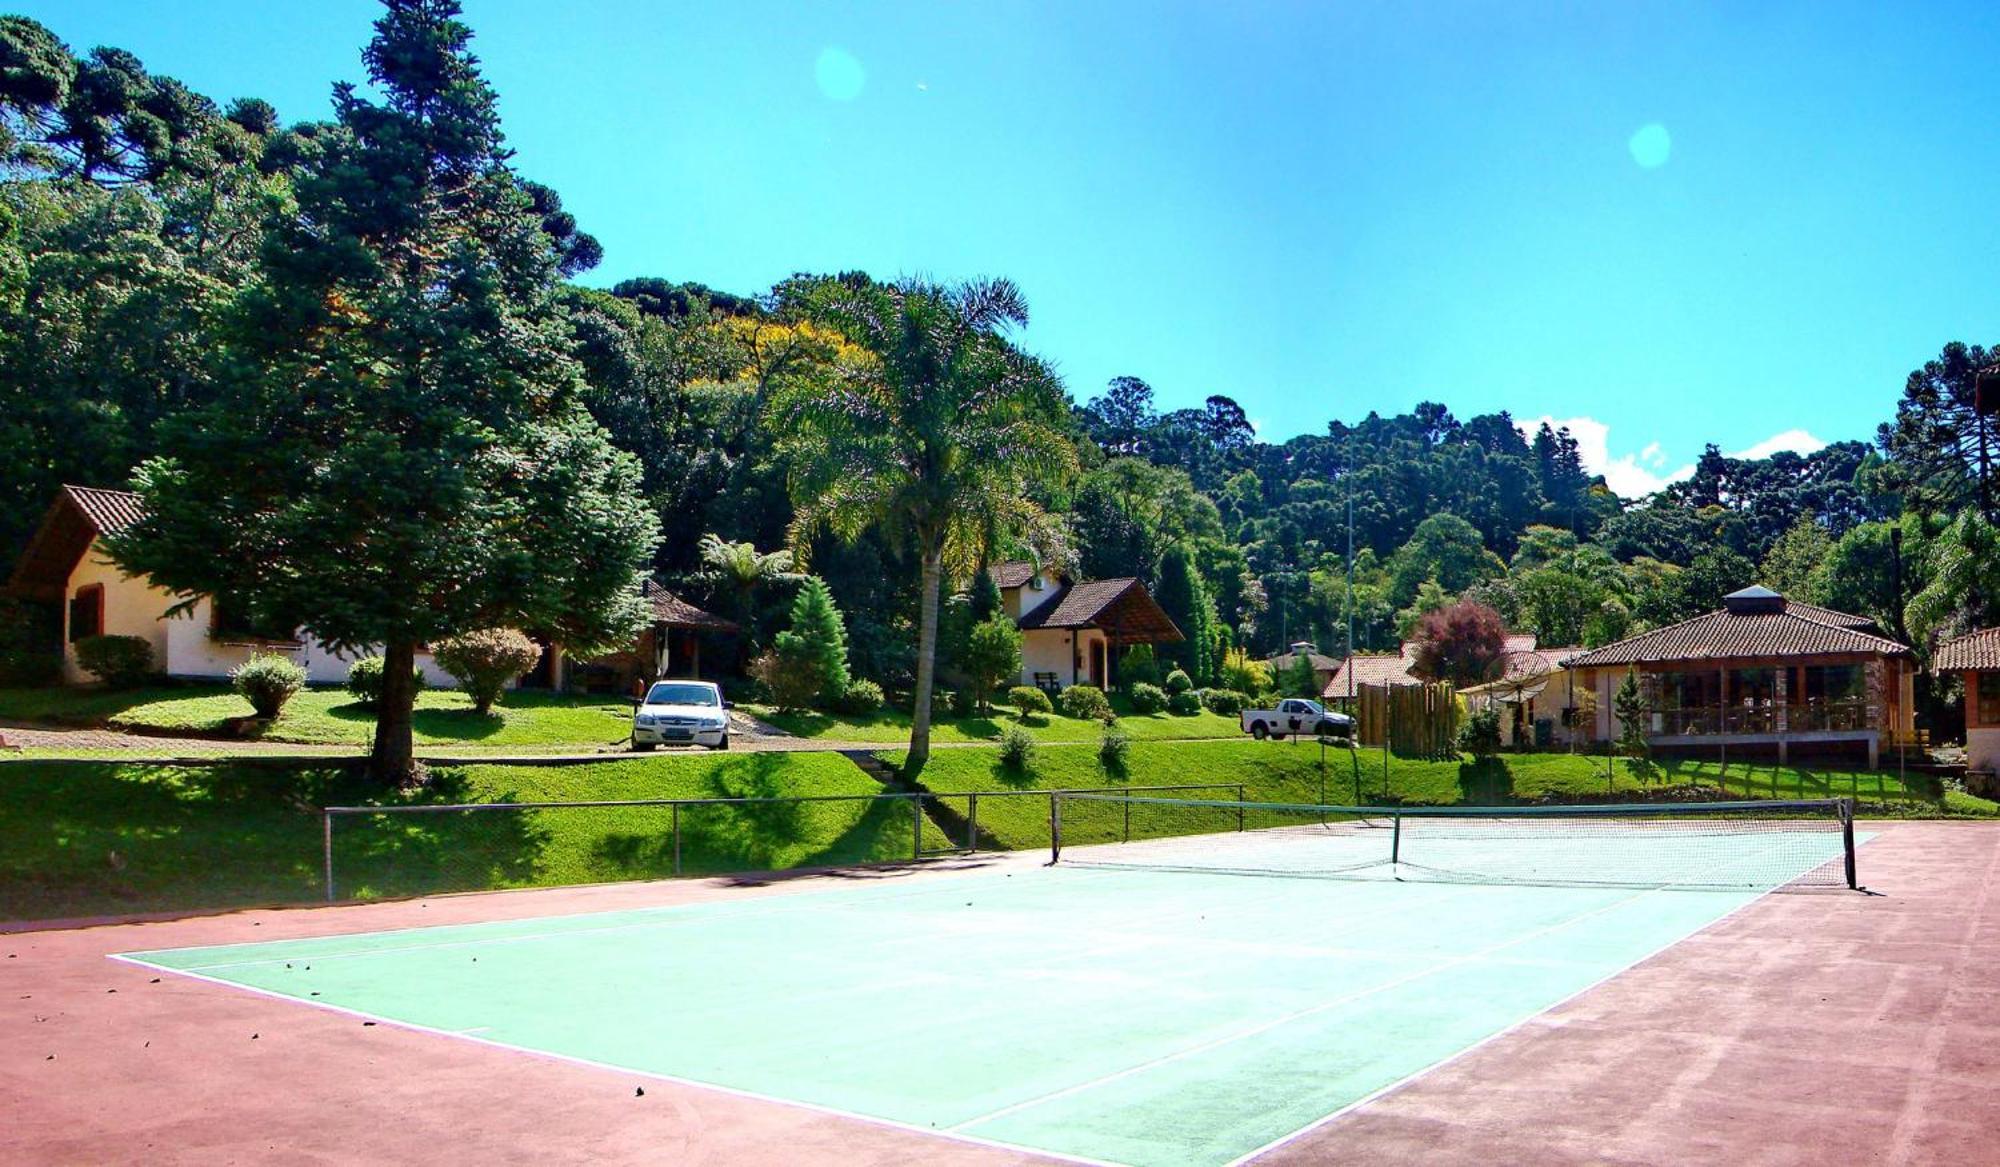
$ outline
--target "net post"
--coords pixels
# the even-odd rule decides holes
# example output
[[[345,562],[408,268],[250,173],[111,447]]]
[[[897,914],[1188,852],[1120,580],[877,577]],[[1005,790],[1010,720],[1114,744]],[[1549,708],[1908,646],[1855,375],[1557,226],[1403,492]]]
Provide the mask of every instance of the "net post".
[[[333,849],[332,845],[333,817],[331,810],[322,809],[323,831],[323,869],[325,900],[329,903],[335,902],[335,892],[333,870]]]
[[[977,817],[978,793],[969,793],[968,802],[967,853],[977,853]]]
[[[1401,817],[1400,810],[1393,810],[1392,815],[1392,849],[1391,860],[1392,866],[1399,863]]]
[[[673,859],[673,874],[678,877],[682,872],[681,831],[680,826],[680,802],[674,802],[671,809]]]
[[[913,840],[912,856],[913,860],[921,858],[922,851],[923,797],[921,793],[911,795]]]
[[[1051,855],[1050,864],[1054,865],[1059,861],[1061,846],[1060,830],[1061,826],[1060,799],[1060,791],[1050,791],[1049,820],[1051,843]]]
[[[1847,884],[1850,890],[1858,890],[1857,870],[1853,823],[1854,802],[1850,799],[1843,799],[1838,802],[1838,814],[1842,829],[1845,873]]]

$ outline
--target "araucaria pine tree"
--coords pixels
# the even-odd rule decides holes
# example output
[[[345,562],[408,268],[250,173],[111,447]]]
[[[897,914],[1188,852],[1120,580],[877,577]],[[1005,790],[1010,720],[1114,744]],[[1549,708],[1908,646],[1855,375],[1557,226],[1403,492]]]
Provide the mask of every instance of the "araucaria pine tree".
[[[263,619],[297,626],[338,649],[379,648],[386,662],[370,768],[382,780],[412,779],[413,660],[418,646],[481,627],[532,628],[578,652],[612,645],[632,634],[641,616],[638,585],[657,538],[657,521],[641,500],[637,462],[616,450],[579,403],[581,379],[558,300],[560,258],[522,180],[509,169],[492,91],[479,74],[456,0],[388,0],[363,57],[379,103],[348,84],[335,89],[335,121],[304,133],[265,159],[288,167],[293,201],[272,208],[255,278],[237,295],[220,326],[215,402],[178,419],[159,448],[174,451],[136,471],[146,517],[111,543],[119,565],[178,593],[226,596]]]
[[[818,679],[816,701],[822,707],[831,707],[846,691],[850,681],[847,657],[847,643],[841,615],[824,581],[819,576],[807,576],[793,603],[790,629],[775,637],[775,647],[781,659],[794,661],[811,670]]]

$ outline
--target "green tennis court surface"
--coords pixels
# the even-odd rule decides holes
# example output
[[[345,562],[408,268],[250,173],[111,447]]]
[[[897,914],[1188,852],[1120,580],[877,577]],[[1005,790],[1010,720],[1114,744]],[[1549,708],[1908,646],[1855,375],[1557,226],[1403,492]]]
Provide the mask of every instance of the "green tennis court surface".
[[[1730,837],[1674,838],[1681,864],[1755,871],[1763,886],[1697,891],[1661,887],[1402,881],[1380,866],[1360,878],[1245,877],[1267,845],[1254,833],[1201,848],[1182,840],[1077,850],[1075,858],[1115,857],[1128,868],[1065,866],[902,880],[690,906],[129,955],[124,959],[445,1033],[1060,1155],[1131,1164],[1222,1163],[1252,1153],[1558,1003],[1839,855],[1838,837]],[[1333,848],[1379,845],[1359,831]],[[1165,867],[1139,863],[1156,846]]]

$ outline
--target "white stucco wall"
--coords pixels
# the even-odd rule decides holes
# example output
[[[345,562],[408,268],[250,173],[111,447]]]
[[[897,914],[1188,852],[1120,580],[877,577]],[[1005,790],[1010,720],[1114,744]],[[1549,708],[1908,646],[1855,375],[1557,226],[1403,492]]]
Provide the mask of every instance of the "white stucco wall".
[[[94,543],[69,578],[62,611],[63,627],[63,679],[69,683],[83,683],[94,679],[78,667],[71,638],[69,601],[91,585],[101,585],[104,591],[102,632],[107,635],[134,636],[147,640],[152,646],[156,668],[164,662],[168,650],[166,628],[159,617],[175,600],[172,594],[151,586],[147,579],[129,577],[110,563]]]
[[[1054,673],[1060,685],[1072,684],[1072,629],[1030,629],[1023,632],[1023,668],[1020,684],[1034,684],[1034,674],[1041,672]]]
[[[1017,620],[1037,610],[1053,599],[1060,590],[1059,586],[1042,575],[1038,575],[1028,583],[1017,589],[1010,589],[1012,602],[1008,606],[1010,615]]]
[[[68,598],[94,583],[104,587],[104,634],[142,637],[153,646],[155,668],[168,676],[186,679],[222,679],[259,650],[286,656],[305,667],[309,682],[316,684],[343,684],[355,656],[379,653],[337,654],[308,635],[295,645],[219,641],[211,638],[212,602],[204,596],[186,613],[169,619],[165,613],[180,599],[144,579],[125,576],[93,545],[71,576],[67,591]],[[428,652],[418,652],[417,665],[431,687],[456,688],[456,680],[439,667]],[[69,640],[68,603],[64,603],[64,681],[74,684],[93,680],[77,666]]]

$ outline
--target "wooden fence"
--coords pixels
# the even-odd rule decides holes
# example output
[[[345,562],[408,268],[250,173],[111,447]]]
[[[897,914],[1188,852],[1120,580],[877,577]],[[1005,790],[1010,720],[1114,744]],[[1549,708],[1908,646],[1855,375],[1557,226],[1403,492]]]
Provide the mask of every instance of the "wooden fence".
[[[1426,758],[1455,758],[1460,706],[1457,695],[1449,684],[1440,684],[1391,686],[1363,684],[1358,688],[1354,704],[1358,741],[1364,746],[1387,746],[1398,755]]]

